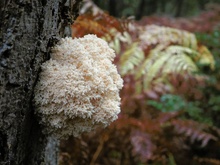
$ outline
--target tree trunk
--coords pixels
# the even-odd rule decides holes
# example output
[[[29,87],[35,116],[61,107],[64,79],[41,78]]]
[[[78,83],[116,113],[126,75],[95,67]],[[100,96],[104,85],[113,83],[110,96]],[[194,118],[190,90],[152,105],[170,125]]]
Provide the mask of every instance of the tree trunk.
[[[184,3],[184,0],[176,0],[175,4],[176,3],[175,7],[176,6],[175,18],[176,17],[180,17],[181,16]]]
[[[116,0],[109,0],[109,14],[115,17],[117,17],[118,16],[116,11],[116,7],[117,3]]]
[[[69,25],[78,15],[78,11],[81,0],[1,0],[0,3],[0,164],[3,165],[34,165],[45,164],[52,165],[57,164],[57,151],[58,141],[50,137],[46,137],[42,132],[42,126],[38,124],[38,119],[34,114],[34,109],[32,105],[33,91],[40,71],[40,67],[42,63],[49,59],[50,48],[54,42],[65,36],[71,36]]]
[[[141,0],[139,3],[137,12],[136,17],[137,20],[141,19],[141,18],[143,15],[145,7],[145,0]]]

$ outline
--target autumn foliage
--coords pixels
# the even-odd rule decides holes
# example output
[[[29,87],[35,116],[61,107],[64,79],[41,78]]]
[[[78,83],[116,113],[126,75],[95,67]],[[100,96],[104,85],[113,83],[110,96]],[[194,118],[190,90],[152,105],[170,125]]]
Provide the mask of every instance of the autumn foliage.
[[[197,17],[188,19],[175,19],[148,17],[139,22],[132,20],[119,20],[103,12],[94,13],[90,12],[80,15],[72,26],[72,37],[80,37],[86,34],[94,34],[105,39],[116,52],[117,56],[114,61],[118,69],[124,80],[124,86],[121,92],[121,112],[118,120],[105,129],[99,129],[92,133],[85,134],[78,138],[71,138],[67,141],[62,141],[59,162],[66,165],[82,164],[101,165],[110,165],[114,164],[123,165],[145,164],[160,165],[180,165],[193,164],[216,165],[220,164],[220,124],[218,116],[220,112],[220,99],[218,95],[220,94],[220,77],[218,71],[220,63],[218,63],[220,46],[219,43],[205,46],[206,40],[212,33],[216,33],[220,34],[218,30],[220,18],[219,15],[220,7],[215,6],[215,10],[211,10],[201,14]],[[203,32],[196,36],[188,31],[195,32]],[[209,21],[212,22],[206,26],[199,25]],[[157,26],[158,22],[164,26]]]

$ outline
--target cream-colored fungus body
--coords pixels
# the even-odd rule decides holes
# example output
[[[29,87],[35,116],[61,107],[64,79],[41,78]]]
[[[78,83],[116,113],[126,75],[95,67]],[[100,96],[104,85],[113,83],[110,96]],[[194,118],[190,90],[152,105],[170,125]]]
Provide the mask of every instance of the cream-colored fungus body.
[[[88,132],[99,126],[107,126],[113,121],[117,119],[117,116],[120,111],[120,102],[119,91],[123,85],[123,81],[117,71],[116,66],[112,62],[115,56],[114,52],[105,41],[93,35],[87,35],[82,38],[75,39],[69,38],[64,38],[53,48],[50,60],[42,64],[42,71],[40,74],[39,81],[36,86],[34,100],[36,109],[36,113],[40,116],[41,122],[45,126],[44,133],[54,135],[59,138],[65,138],[71,135],[76,136],[80,135],[83,132]]]

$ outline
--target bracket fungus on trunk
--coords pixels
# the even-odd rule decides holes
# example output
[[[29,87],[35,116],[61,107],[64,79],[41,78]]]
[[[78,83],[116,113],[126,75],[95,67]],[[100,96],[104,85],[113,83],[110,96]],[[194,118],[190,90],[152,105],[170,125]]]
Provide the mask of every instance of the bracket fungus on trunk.
[[[47,134],[53,135],[59,138],[59,139],[66,138],[71,135],[77,136],[84,132],[88,132],[99,126],[107,126],[113,121],[117,119],[117,116],[120,111],[120,102],[119,91],[123,85],[123,81],[117,71],[116,66],[112,62],[115,56],[114,52],[105,41],[93,35],[87,35],[82,38],[74,39],[68,37],[61,40],[52,50],[51,59],[42,64],[42,70],[40,74],[39,80],[35,88],[34,102],[37,115],[40,116],[40,121],[45,127],[44,132]]]

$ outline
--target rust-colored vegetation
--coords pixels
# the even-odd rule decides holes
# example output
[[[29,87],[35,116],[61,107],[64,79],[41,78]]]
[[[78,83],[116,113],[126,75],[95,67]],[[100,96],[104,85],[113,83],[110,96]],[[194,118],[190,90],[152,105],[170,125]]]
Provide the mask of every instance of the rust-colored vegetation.
[[[160,17],[147,17],[138,22],[130,20],[119,20],[103,12],[81,14],[72,26],[73,37],[80,37],[86,34],[92,33],[106,40],[115,51],[117,55],[115,62],[120,73],[124,80],[124,86],[121,92],[121,112],[118,119],[108,127],[100,130],[61,142],[60,158],[59,161],[61,165],[87,164],[94,165],[141,165],[145,164],[156,165],[180,165],[193,164],[216,165],[220,164],[220,92],[220,76],[219,72],[220,64],[220,46],[219,39],[220,33],[219,26],[220,19],[219,15],[220,7],[215,6],[210,10],[196,17],[188,19],[171,19]]]

